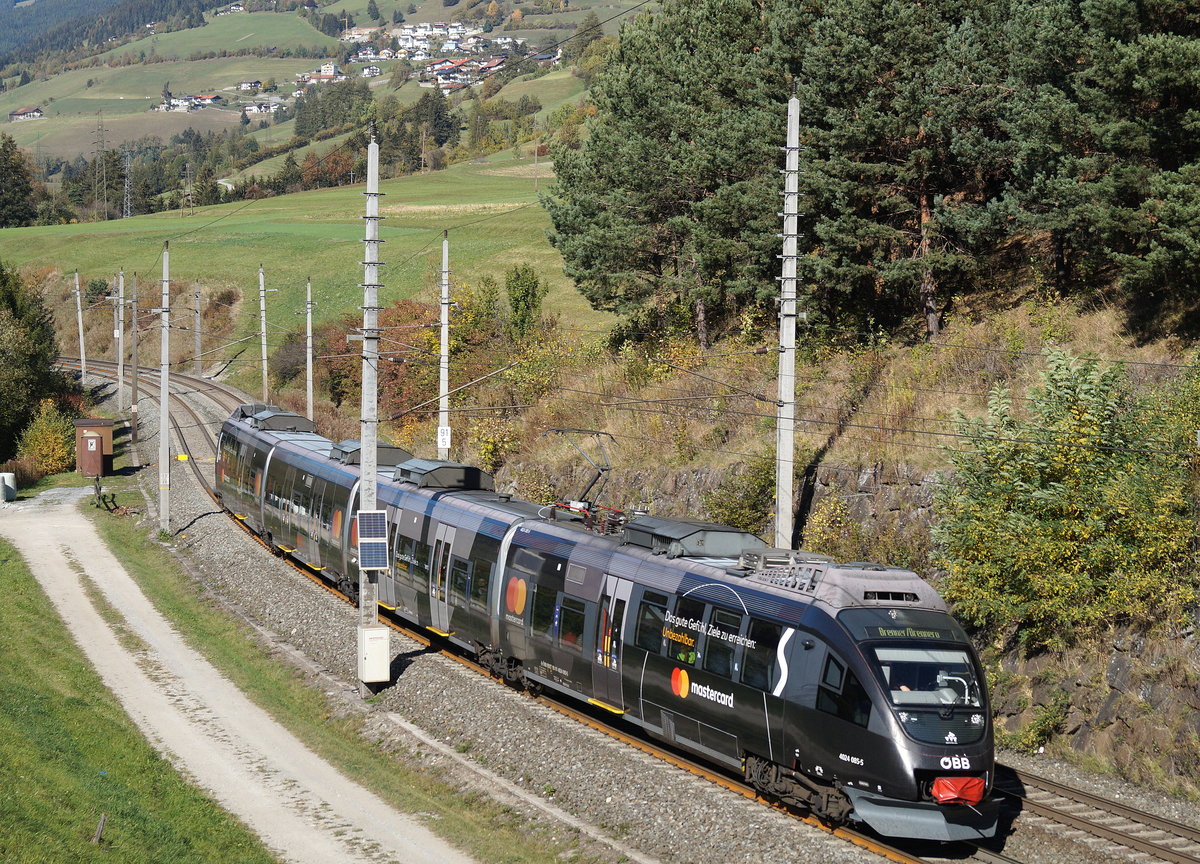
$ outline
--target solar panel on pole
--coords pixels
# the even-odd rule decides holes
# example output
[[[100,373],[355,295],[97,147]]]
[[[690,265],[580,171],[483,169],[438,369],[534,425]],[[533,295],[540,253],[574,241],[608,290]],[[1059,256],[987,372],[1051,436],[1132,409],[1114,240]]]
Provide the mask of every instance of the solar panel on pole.
[[[359,568],[365,570],[386,570],[388,566],[388,548],[386,511],[376,510],[374,511],[361,511],[357,512],[358,528],[358,548]]]

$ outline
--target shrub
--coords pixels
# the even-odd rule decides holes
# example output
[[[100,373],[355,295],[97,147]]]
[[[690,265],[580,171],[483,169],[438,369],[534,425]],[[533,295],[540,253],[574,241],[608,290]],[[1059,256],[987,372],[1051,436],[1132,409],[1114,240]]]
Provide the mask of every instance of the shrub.
[[[875,560],[875,556],[867,551],[868,539],[862,525],[852,519],[845,501],[840,496],[831,493],[822,498],[814,507],[804,527],[804,546],[806,550],[831,556],[839,561],[850,561]]]
[[[1165,413],[1135,401],[1121,372],[1053,350],[1047,353],[1047,370],[1029,396],[1029,421],[1016,418],[1005,388],[993,390],[985,420],[960,420],[960,431],[971,443],[949,454],[957,473],[937,493],[934,536],[945,575],[942,590],[960,616],[975,625],[1016,636],[1030,649],[1059,648],[1103,624],[1122,622],[1177,622],[1197,594],[1193,559],[1194,509],[1185,459],[1161,446]]]
[[[18,455],[32,460],[36,469],[46,474],[60,473],[73,468],[75,459],[74,425],[68,417],[56,407],[52,399],[44,399],[40,404],[38,411],[30,425],[26,427],[18,443]]]
[[[39,470],[33,458],[26,456],[0,463],[0,473],[14,473],[16,486],[18,489],[30,487],[47,474]]]
[[[507,456],[516,451],[519,441],[517,430],[512,421],[497,417],[485,417],[473,421],[469,424],[468,443],[477,450],[480,467],[489,472],[494,473],[502,466]]]
[[[711,492],[703,495],[702,506],[708,519],[756,534],[764,532],[772,517],[775,491],[775,461],[773,455],[761,455],[751,459],[742,472],[731,473]]]
[[[922,527],[905,531],[902,526],[885,524],[877,520],[861,523],[854,520],[844,499],[835,492],[822,498],[814,507],[803,528],[803,545],[806,550],[830,556],[839,561],[870,561],[888,565],[905,567],[921,573],[929,567],[929,551],[927,533]]]

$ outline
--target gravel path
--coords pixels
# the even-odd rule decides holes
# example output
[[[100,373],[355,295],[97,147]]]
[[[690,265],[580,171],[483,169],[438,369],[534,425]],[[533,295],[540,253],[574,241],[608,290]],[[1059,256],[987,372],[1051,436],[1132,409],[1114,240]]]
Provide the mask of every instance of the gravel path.
[[[77,507],[88,489],[55,490],[0,511],[0,531],[20,551],[89,660],[145,736],[184,773],[252,828],[286,861],[302,864],[406,862],[413,864],[466,863],[472,860],[444,843],[416,820],[397,812],[308,751],[296,738],[245,697],[185,641],[153,607]],[[85,580],[91,582],[144,644],[145,650],[129,649],[85,594]]]

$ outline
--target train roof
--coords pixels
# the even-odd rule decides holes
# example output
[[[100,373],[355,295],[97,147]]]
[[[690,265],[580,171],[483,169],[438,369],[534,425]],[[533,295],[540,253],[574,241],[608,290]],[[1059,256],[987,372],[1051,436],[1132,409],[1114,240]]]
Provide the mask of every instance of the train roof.
[[[384,443],[377,443],[377,465],[381,471],[387,468],[392,468],[412,459],[414,455],[409,451],[401,447]],[[354,439],[349,439],[334,444],[329,454],[331,459],[347,465],[361,465],[362,444],[360,440]]]
[[[744,555],[738,569],[746,581],[779,589],[799,599],[821,603],[835,613],[843,609],[868,607],[911,608],[948,612],[948,606],[935,589],[913,571],[869,562],[836,563],[828,557],[787,550],[766,550],[791,556],[790,560],[781,563],[778,556],[762,555],[756,560],[753,555]]]
[[[626,523],[623,528],[624,543],[642,547],[671,558],[728,559],[737,560],[745,550],[765,547],[766,543],[753,534],[730,526],[696,520],[683,520],[641,515]]]

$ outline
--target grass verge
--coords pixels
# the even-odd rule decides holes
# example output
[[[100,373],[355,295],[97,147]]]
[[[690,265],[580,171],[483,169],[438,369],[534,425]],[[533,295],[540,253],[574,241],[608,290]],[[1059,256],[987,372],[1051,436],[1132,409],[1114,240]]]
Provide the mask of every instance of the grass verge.
[[[9,864],[43,864],[50,861],[93,862],[175,862],[255,864],[276,861],[251,832],[183,778],[149,745],[84,658],[14,547],[0,540],[0,580],[5,598],[0,610],[0,859]],[[90,843],[102,813],[108,816],[101,843]]]
[[[135,520],[117,518],[96,510],[94,522],[109,548],[119,550],[122,562],[152,602],[200,652],[263,709],[269,712],[312,750],[401,811],[424,815],[430,829],[482,862],[518,864],[559,860],[587,860],[570,842],[552,841],[507,807],[496,804],[483,795],[455,788],[432,772],[404,763],[402,754],[384,754],[360,737],[364,717],[348,716],[323,693],[306,684],[297,668],[272,656],[245,624],[202,595],[203,589],[161,545],[149,539]],[[109,485],[119,503],[141,507],[141,497],[126,479]]]

